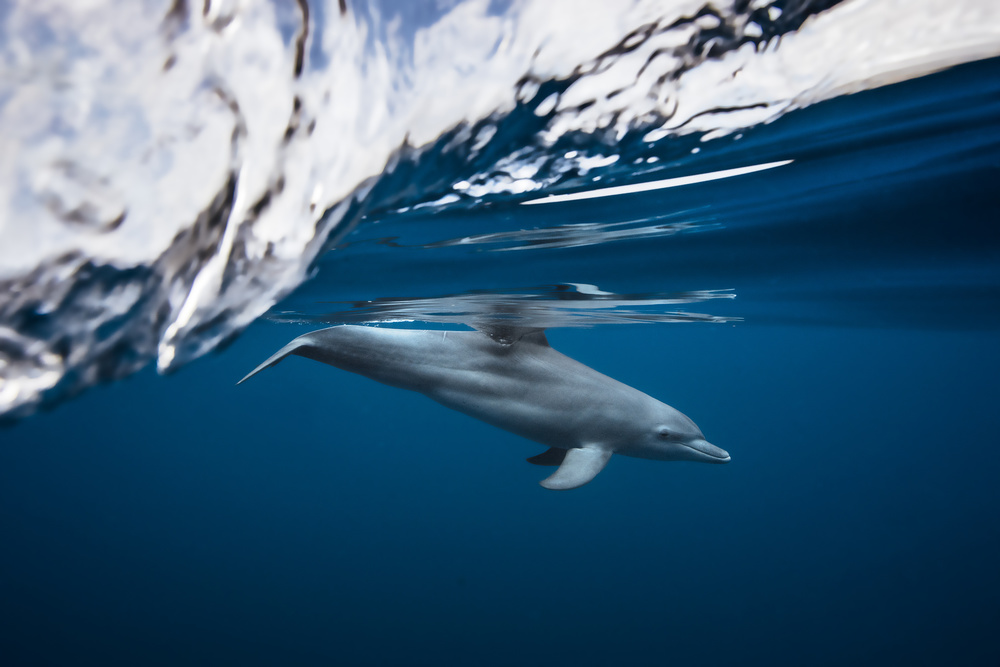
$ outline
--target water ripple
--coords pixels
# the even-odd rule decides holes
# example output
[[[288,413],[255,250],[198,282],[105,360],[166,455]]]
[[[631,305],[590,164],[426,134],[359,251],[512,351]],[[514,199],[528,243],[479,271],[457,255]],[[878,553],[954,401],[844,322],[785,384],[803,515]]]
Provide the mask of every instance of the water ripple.
[[[366,301],[323,302],[336,308],[323,313],[314,315],[288,311],[269,314],[269,319],[276,322],[340,324],[417,322],[440,324],[477,326],[497,325],[540,328],[577,328],[605,324],[664,322],[703,322],[720,323],[742,321],[739,317],[706,314],[679,309],[682,305],[734,299],[737,295],[731,290],[701,290],[666,293],[619,294],[603,291],[591,284],[565,283],[518,289],[496,290],[479,290],[433,297],[410,297],[382,298]]]

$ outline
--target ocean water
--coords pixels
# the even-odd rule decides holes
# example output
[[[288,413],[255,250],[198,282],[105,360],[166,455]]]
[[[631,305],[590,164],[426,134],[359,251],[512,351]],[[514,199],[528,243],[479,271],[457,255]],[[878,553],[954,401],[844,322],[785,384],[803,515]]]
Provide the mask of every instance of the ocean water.
[[[240,299],[220,288],[217,309],[176,306],[192,325],[158,323],[161,340],[133,336],[149,296],[111,316],[86,311],[106,328],[92,338],[55,327],[81,309],[4,310],[2,354],[30,363],[28,336],[85,351],[47,386],[0,395],[23,412],[0,429],[0,663],[17,665],[203,664],[414,665],[994,665],[1000,663],[1000,522],[1000,411],[1000,209],[994,191],[1000,172],[1000,59],[972,62],[850,95],[827,95],[745,123],[715,118],[714,127],[650,137],[648,128],[615,135],[577,128],[544,141],[555,120],[538,108],[565,80],[542,81],[533,101],[401,151],[344,206],[318,206],[314,256],[295,270],[311,278],[289,294],[247,287],[291,274],[245,260]],[[453,329],[497,317],[545,327],[554,348],[678,408],[733,457],[725,467],[615,457],[591,484],[560,493],[537,486],[548,471],[523,462],[543,448],[429,401],[302,358],[292,358],[237,387],[236,381],[293,337],[331,323]],[[77,293],[123,294],[146,273],[75,273]],[[229,315],[252,294],[265,315],[242,330]],[[791,45],[811,24],[771,25]],[[658,183],[658,187],[621,194],[607,188]],[[402,12],[403,28],[430,19]],[[817,18],[840,11],[815,2]]]

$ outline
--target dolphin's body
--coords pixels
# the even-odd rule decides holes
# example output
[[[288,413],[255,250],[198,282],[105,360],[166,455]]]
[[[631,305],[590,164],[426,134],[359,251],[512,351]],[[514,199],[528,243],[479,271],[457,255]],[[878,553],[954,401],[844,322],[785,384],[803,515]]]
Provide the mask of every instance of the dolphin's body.
[[[297,337],[247,375],[243,381],[292,354],[310,358],[390,385],[422,393],[444,405],[551,448],[527,461],[541,465],[559,465],[558,470],[540,484],[548,489],[572,489],[590,482],[603,468],[613,454],[657,460],[689,460],[723,464],[731,459],[725,451],[708,443],[693,421],[675,409],[635,389],[606,376],[552,349],[541,329],[515,329],[476,331],[403,330],[360,326],[334,326]]]

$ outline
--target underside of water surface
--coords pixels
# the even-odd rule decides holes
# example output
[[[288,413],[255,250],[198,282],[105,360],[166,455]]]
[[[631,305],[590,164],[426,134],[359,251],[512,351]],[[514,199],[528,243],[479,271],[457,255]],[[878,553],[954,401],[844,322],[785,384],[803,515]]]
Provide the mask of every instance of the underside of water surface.
[[[125,4],[108,1],[23,3],[0,6],[0,212],[0,415],[23,416],[99,382],[121,378],[154,361],[164,373],[226,343],[260,316],[305,323],[410,322],[460,326],[499,316],[546,328],[628,322],[801,323],[849,326],[996,327],[998,291],[996,213],[987,184],[996,180],[999,133],[997,55],[1000,51],[1000,10],[994,2],[834,0],[603,2],[230,2],[167,0]],[[896,202],[917,200],[920,214],[900,221]]]

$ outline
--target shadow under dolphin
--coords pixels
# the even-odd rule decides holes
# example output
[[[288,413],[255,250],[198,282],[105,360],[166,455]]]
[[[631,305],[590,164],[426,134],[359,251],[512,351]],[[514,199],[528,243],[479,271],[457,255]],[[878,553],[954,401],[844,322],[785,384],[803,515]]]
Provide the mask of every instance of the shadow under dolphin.
[[[237,383],[241,383],[292,354],[305,357],[396,387],[417,391],[450,408],[549,447],[547,451],[526,460],[533,464],[559,468],[540,484],[547,489],[566,490],[586,485],[604,468],[613,454],[656,460],[685,460],[727,464],[730,454],[708,442],[694,422],[678,410],[562,354],[550,347],[542,329],[507,327],[481,327],[475,331],[442,331],[395,329],[344,325],[314,331],[295,338]]]

